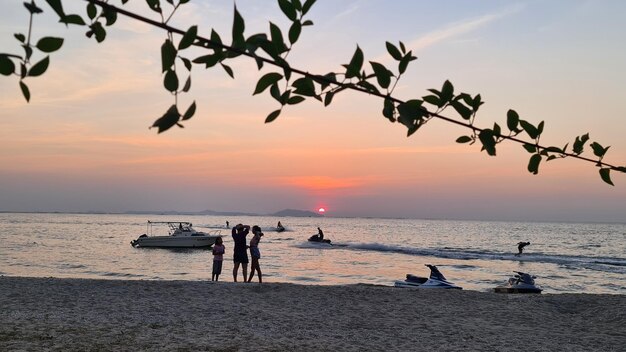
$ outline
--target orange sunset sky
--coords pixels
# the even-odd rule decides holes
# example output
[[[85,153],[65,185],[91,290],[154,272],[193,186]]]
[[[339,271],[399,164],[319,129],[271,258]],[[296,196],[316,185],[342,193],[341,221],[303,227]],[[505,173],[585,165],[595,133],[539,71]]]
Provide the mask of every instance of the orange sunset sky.
[[[494,159],[474,146],[455,144],[456,138],[467,131],[435,119],[407,139],[405,128],[382,117],[382,101],[375,97],[349,92],[337,96],[328,108],[313,100],[286,108],[274,123],[264,124],[266,115],[279,107],[267,93],[252,97],[257,79],[274,69],[266,66],[260,73],[247,58],[229,61],[235,72],[235,81],[219,68],[207,70],[197,65],[193,67],[191,92],[178,98],[183,109],[195,100],[199,107],[194,118],[162,134],[148,128],[174,101],[162,86],[160,47],[166,36],[163,31],[120,17],[102,45],[85,37],[83,28],[62,26],[44,0],[36,2],[46,12],[35,17],[33,38],[50,35],[66,38],[61,51],[52,54],[50,67],[44,76],[26,79],[32,95],[30,104],[21,95],[17,77],[0,77],[0,211],[93,211],[120,212],[132,210],[227,211],[270,213],[287,208],[315,211],[324,206],[328,216],[357,216],[551,221],[626,221],[626,174],[612,173],[615,188],[602,182],[593,164],[575,160],[558,160],[541,164],[539,176],[525,170],[530,154],[514,143],[501,144]],[[589,131],[592,140],[611,147],[604,161],[626,166],[626,70],[622,67],[626,59],[626,1],[448,1],[318,0],[307,16],[316,25],[305,28],[289,57],[292,66],[320,74],[343,69],[359,44],[368,59],[394,65],[385,50],[385,41],[402,42],[417,56],[393,94],[400,99],[419,98],[449,79],[458,91],[482,95],[484,102],[477,121],[479,127],[505,126],[507,109],[515,109],[521,117],[534,123],[546,121],[541,143],[560,146]],[[229,43],[233,13],[233,1],[192,1],[177,12],[170,24],[183,29],[197,23],[200,35],[209,36],[212,27]],[[28,31],[28,14],[20,1],[0,1],[0,53],[23,53],[12,34]],[[236,1],[246,23],[246,35],[268,30],[270,20],[287,32],[289,23],[275,1]],[[83,0],[64,0],[67,11],[85,13]],[[144,1],[131,1],[127,8],[152,16]],[[185,53],[191,58],[204,54],[195,48]],[[451,109],[446,115],[457,117]]]

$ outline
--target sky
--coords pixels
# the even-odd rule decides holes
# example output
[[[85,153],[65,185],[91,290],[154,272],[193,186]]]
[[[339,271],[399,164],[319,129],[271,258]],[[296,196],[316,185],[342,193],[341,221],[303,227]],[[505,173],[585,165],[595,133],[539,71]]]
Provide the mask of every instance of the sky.
[[[405,127],[383,118],[381,99],[348,91],[335,97],[329,108],[313,100],[285,108],[276,122],[264,124],[265,116],[279,107],[267,93],[252,96],[257,80],[265,73],[277,71],[268,66],[259,72],[254,63],[242,58],[227,62],[235,70],[235,81],[220,69],[192,68],[192,90],[178,98],[182,110],[195,100],[198,112],[184,126],[159,134],[148,128],[174,101],[162,86],[160,47],[167,35],[162,31],[120,16],[101,45],[85,37],[83,28],[60,25],[45,1],[36,1],[46,12],[35,17],[32,40],[48,35],[66,38],[61,50],[52,54],[50,67],[43,76],[27,78],[32,100],[26,104],[15,77],[0,76],[0,211],[122,212],[131,210],[240,211],[267,214],[287,208],[315,211],[324,206],[327,216],[346,216],[493,220],[626,222],[626,174],[611,173],[615,187],[603,183],[594,164],[568,158],[541,164],[538,176],[526,171],[529,154],[517,144],[500,143],[497,157],[490,157],[477,146],[459,145],[454,141],[467,130],[435,119],[407,139]],[[307,16],[315,25],[305,28],[289,56],[291,65],[313,73],[340,72],[359,45],[368,60],[394,65],[385,48],[385,41],[404,43],[417,57],[398,84],[393,96],[404,100],[420,98],[450,79],[457,92],[480,93],[485,102],[478,114],[476,126],[506,125],[506,111],[513,109],[530,122],[546,121],[542,144],[562,146],[588,131],[592,141],[611,146],[604,161],[626,166],[626,71],[622,65],[626,60],[626,2],[615,0],[582,1],[576,0],[524,1],[318,0]],[[212,27],[229,43],[233,14],[233,1],[191,1],[176,12],[169,24],[184,30],[197,23],[200,35],[209,36]],[[287,32],[289,23],[275,1],[237,0],[236,5],[246,22],[246,35],[269,31],[269,20]],[[13,33],[27,33],[28,15],[20,1],[0,0],[0,52],[22,53]],[[66,11],[85,13],[83,0],[64,0]],[[154,17],[143,1],[131,1],[127,8]],[[207,53],[195,47],[184,52],[190,59]],[[452,110],[444,114],[458,118]]]

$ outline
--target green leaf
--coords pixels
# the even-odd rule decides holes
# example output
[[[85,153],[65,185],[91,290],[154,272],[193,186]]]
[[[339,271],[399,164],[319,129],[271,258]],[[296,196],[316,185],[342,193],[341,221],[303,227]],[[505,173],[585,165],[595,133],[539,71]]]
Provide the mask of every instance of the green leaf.
[[[181,39],[178,46],[178,50],[182,50],[187,48],[191,46],[194,42],[197,36],[197,29],[198,31],[197,25],[194,25],[189,28],[185,33]]]
[[[303,77],[293,82],[292,85],[295,88],[294,93],[306,96],[315,96],[315,87],[312,79],[308,77]]]
[[[510,131],[514,132],[518,132],[519,118],[519,116],[517,112],[511,109],[509,109],[507,113],[507,126]]]
[[[45,58],[34,65],[32,66],[28,72],[28,76],[34,77],[42,75],[47,69],[49,65],[49,56],[46,56]]]
[[[305,101],[305,98],[301,96],[292,96],[294,97],[290,97],[287,101],[287,104],[291,105],[295,105],[304,101]]]
[[[265,123],[270,123],[273,121],[280,115],[281,111],[280,109],[274,111],[268,115],[265,121]]]
[[[176,92],[178,89],[179,85],[179,81],[176,72],[172,70],[168,70],[165,75],[164,80],[164,86],[168,91],[172,92]]]
[[[178,123],[180,116],[180,114],[177,109],[177,105],[172,105],[163,116],[156,120],[151,127],[158,127],[158,133],[162,133]]]
[[[345,77],[349,79],[349,78],[358,77],[360,76],[360,72],[362,68],[364,59],[363,52],[357,44],[357,48],[350,62],[346,67],[346,72]]]
[[[185,120],[191,119],[190,118],[195,114],[196,108],[196,102],[194,101],[187,110],[182,117],[183,122]]]
[[[278,2],[279,6],[284,14],[292,21],[296,21],[297,19],[297,14],[296,9],[292,3],[287,0],[278,0]]]
[[[172,42],[167,38],[164,43],[161,47],[161,52],[162,72],[168,71],[174,65],[177,53],[177,51]]]
[[[472,141],[473,139],[469,136],[461,136],[456,139],[456,143],[468,143]]]
[[[316,1],[317,0],[306,0],[302,7],[302,15],[306,15],[306,14],[310,9]]]
[[[386,43],[386,47],[388,52],[394,59],[398,61],[402,60],[403,57],[401,53],[397,47],[391,43],[387,41]]]
[[[21,80],[19,82],[20,87],[24,97],[28,103],[30,100],[30,93],[29,89],[25,83]]]
[[[530,159],[528,165],[528,171],[535,175],[538,174],[539,165],[542,159],[541,155],[537,154],[533,154]]]
[[[0,74],[7,76],[12,75],[15,71],[15,65],[11,59],[6,55],[1,55],[0,53]]]
[[[370,63],[373,69],[377,79],[378,84],[383,88],[388,88],[391,82],[391,76],[393,75],[385,66],[381,64],[376,62],[370,61]]]
[[[64,41],[64,39],[62,38],[50,37],[45,37],[41,39],[37,43],[36,47],[41,51],[46,53],[50,53],[60,49]]]
[[[614,186],[613,182],[611,180],[610,175],[610,171],[612,171],[608,168],[600,168],[599,172],[601,177],[604,182],[610,185]]]
[[[292,44],[296,43],[301,33],[301,30],[302,26],[299,20],[298,21],[294,21],[291,26],[289,32],[289,40],[291,44]]]
[[[253,94],[254,95],[261,93],[267,88],[281,80],[283,77],[281,74],[273,72],[265,74],[263,77],[261,77],[257,83],[255,90]]]
[[[222,66],[222,67],[230,77],[234,79],[234,73],[231,67],[222,63],[219,64]]]

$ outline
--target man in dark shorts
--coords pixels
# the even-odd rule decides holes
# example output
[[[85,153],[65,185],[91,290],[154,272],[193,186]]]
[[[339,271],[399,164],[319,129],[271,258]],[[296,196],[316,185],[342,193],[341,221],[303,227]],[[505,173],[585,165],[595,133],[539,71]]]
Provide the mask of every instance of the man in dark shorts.
[[[519,253],[515,255],[517,256],[521,255],[525,246],[530,245],[530,242],[519,242],[518,245],[518,249]]]
[[[246,282],[247,274],[247,267],[249,262],[247,252],[246,237],[250,229],[250,225],[245,225],[239,224],[232,228],[232,235],[234,242],[234,251],[233,262],[234,260],[233,276],[234,282],[237,282],[237,275],[240,264],[242,264],[242,267],[244,282]]]

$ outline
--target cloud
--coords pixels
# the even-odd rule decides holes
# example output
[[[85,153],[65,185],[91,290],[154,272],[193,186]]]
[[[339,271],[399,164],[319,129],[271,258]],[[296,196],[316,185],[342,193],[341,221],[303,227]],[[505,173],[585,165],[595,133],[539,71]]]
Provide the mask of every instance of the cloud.
[[[410,42],[407,47],[417,50],[422,49],[476,30],[502,18],[506,17],[521,11],[525,6],[521,4],[514,4],[514,5],[498,12],[487,14],[477,18],[467,19],[463,21],[453,23],[442,29],[436,30],[426,34]]]

